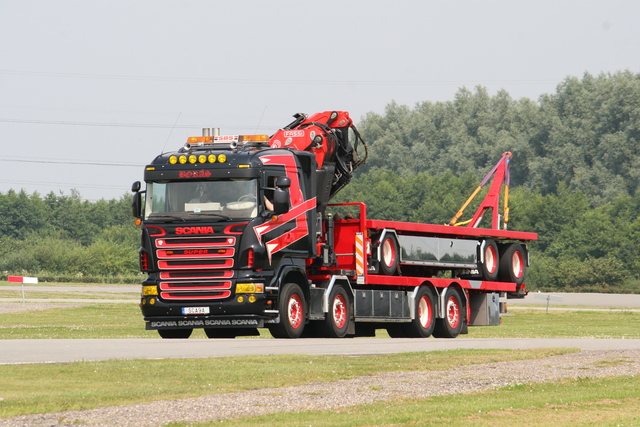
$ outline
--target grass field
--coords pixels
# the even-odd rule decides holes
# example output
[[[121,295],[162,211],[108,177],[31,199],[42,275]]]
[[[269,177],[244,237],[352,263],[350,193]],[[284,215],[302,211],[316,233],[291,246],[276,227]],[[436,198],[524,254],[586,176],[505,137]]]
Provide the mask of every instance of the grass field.
[[[565,349],[537,349],[533,350],[462,350],[422,353],[411,353],[356,357],[335,356],[282,355],[245,358],[174,359],[158,360],[117,360],[60,364],[0,365],[0,417],[78,409],[192,397],[208,394],[225,393],[265,388],[285,387],[313,382],[324,382],[376,374],[383,371],[412,371],[449,369],[468,364],[543,357],[573,351]]]
[[[418,426],[477,427],[481,426],[504,427],[520,426],[545,427],[550,425],[563,427],[586,426],[640,426],[640,398],[636,390],[640,389],[640,377],[627,378],[588,379],[529,385],[521,385],[477,393],[433,397],[425,399],[408,399],[349,407],[334,411],[312,411],[296,413],[278,413],[266,416],[224,420],[224,425],[238,427],[270,426],[331,427],[375,426],[413,427]],[[200,424],[170,423],[170,427],[220,425],[220,421]]]
[[[539,350],[521,351],[495,350],[461,350],[347,358],[340,356],[269,356],[254,358],[141,360],[0,366],[0,417],[143,402],[272,387],[277,387],[350,378],[382,371],[407,371],[423,369],[449,369],[476,361],[492,361],[537,358],[570,350]],[[330,412],[280,413],[262,417],[234,420],[225,420],[225,424],[243,426],[267,425],[318,426],[393,425],[504,426],[516,424],[536,426],[549,425],[640,425],[640,377],[597,379],[517,386],[468,395],[456,395],[417,400],[404,400],[352,407]],[[65,338],[157,338],[157,332],[146,331],[137,304],[90,304],[80,307],[64,304],[48,310],[31,310],[0,314],[0,349],[2,339]],[[512,309],[499,327],[469,327],[469,338],[546,338],[555,337],[640,339],[640,313],[629,311],[555,311]],[[205,338],[203,331],[195,331],[193,338]],[[266,331],[260,338],[270,338]],[[387,334],[379,330],[381,338]]]
[[[143,319],[137,304],[113,303],[115,304],[90,304],[80,307],[65,308],[64,304],[59,308],[0,314],[0,339],[23,339],[48,338],[52,339],[85,338],[158,338],[157,332],[145,330]],[[513,309],[504,317],[501,326],[477,327],[470,327],[468,337],[479,338],[548,338],[553,337],[576,338],[640,338],[640,312],[626,311],[551,311],[547,313],[542,310]],[[207,338],[202,330],[194,330],[192,338]],[[260,337],[270,337],[268,331],[262,329]],[[387,336],[385,331],[379,330],[378,336]]]

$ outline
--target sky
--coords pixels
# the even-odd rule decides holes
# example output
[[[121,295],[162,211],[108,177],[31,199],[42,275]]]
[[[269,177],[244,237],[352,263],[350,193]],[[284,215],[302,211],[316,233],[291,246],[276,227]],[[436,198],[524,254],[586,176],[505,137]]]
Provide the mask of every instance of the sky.
[[[540,95],[552,93],[565,78],[627,70],[640,73],[640,1],[530,0],[491,1],[325,0],[321,2],[273,0],[196,1],[192,0],[0,0],[0,194],[10,190],[71,195],[74,188],[86,200],[119,198],[129,193],[133,181],[142,180],[144,166],[160,153],[180,149],[188,136],[200,136],[204,127],[220,127],[222,134],[272,133],[292,121],[292,114],[334,110],[349,111],[356,124],[369,112],[382,114],[390,102],[413,107],[420,102],[452,101],[460,88],[485,87],[492,96],[503,88],[514,98],[539,99]]]

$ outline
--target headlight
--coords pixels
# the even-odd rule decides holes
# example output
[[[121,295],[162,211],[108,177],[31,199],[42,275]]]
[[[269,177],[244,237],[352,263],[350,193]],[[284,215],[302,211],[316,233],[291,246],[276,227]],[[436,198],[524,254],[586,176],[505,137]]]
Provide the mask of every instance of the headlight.
[[[247,293],[245,294],[254,293],[263,293],[264,291],[264,285],[260,283],[239,283],[237,284],[236,285],[236,294],[241,293]]]

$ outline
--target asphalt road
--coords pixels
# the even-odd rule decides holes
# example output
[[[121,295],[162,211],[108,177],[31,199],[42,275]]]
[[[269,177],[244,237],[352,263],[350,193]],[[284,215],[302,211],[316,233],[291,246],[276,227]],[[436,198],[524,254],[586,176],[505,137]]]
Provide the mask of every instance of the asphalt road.
[[[640,339],[487,339],[458,337],[454,339],[392,339],[368,338],[346,339],[307,339],[287,340],[265,339],[218,339],[214,340],[200,339],[176,340],[148,339],[10,340],[0,340],[0,364],[45,363],[55,363],[117,359],[197,358],[233,356],[240,357],[281,354],[338,355],[366,355],[408,352],[459,349],[521,349],[559,347],[569,347],[587,350],[626,349],[640,350]]]
[[[640,350],[640,339],[489,339],[467,338],[463,336],[455,339],[391,339],[369,338],[345,339],[308,339],[286,340],[260,339],[199,339],[177,340],[147,339],[130,339],[0,340],[0,364],[43,363],[56,363],[118,359],[194,358],[236,356],[240,357],[275,354],[314,354],[367,355],[400,352],[429,351],[468,348],[479,349],[521,349],[551,347],[572,347],[587,350],[628,349]],[[580,294],[550,294],[549,305],[574,305],[606,308],[617,307],[640,309],[640,295]],[[514,308],[524,304],[547,305],[546,294],[532,295],[523,300],[508,300],[509,306]]]

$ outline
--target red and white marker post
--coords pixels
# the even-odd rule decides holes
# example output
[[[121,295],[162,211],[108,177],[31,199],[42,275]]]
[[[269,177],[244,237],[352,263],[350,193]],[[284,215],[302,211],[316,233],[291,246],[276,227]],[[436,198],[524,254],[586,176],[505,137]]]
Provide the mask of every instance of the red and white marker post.
[[[22,285],[22,302],[25,303],[25,293],[24,284],[38,284],[38,278],[36,277],[11,276],[8,276],[8,282],[19,283],[23,284]]]

